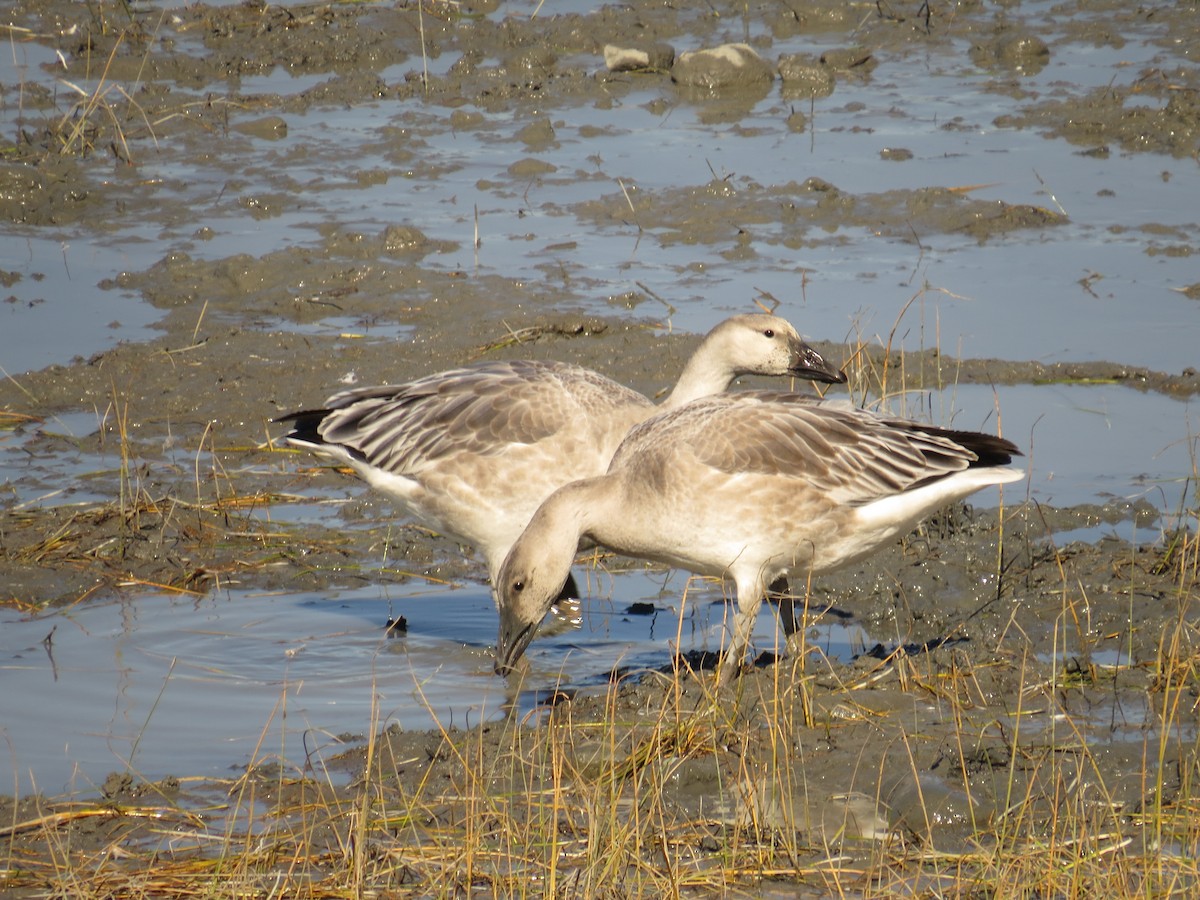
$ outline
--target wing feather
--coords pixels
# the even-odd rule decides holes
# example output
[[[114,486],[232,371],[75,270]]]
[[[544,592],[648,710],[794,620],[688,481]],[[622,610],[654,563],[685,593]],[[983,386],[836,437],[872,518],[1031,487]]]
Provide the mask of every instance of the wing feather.
[[[286,417],[297,422],[297,430],[307,423],[309,432],[320,441],[344,447],[379,468],[397,474],[408,473],[453,454],[497,455],[513,444],[533,445],[567,430],[577,433],[581,419],[606,420],[606,411],[628,406],[651,407],[647,398],[593,372],[567,363],[520,360],[484,363],[452,370],[395,387],[384,386],[352,389],[330,397],[325,408]]]
[[[718,474],[756,474],[796,479],[834,503],[857,506],[912,489],[974,465],[999,465],[1018,453],[1016,446],[995,436],[949,430],[886,416],[805,395],[764,392],[748,392],[707,398],[652,418],[633,429],[614,457],[610,469],[641,467],[658,480],[672,470],[703,474],[704,467]],[[681,452],[691,458],[682,466]]]

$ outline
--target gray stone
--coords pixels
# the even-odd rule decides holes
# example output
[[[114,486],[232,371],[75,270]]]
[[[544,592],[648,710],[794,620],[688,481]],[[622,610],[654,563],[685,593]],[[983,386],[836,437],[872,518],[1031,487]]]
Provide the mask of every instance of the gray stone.
[[[606,67],[611,72],[645,70],[669,70],[675,61],[675,51],[671,45],[662,43],[621,47],[611,44],[606,45],[603,50]]]
[[[704,88],[713,91],[733,89],[770,82],[774,77],[773,67],[748,45],[742,42],[680,54],[671,71],[672,80],[681,85]]]
[[[812,58],[800,55],[790,55],[779,58],[778,71],[786,93],[790,98],[803,97],[823,98],[832,94],[835,86],[835,80],[832,71]]]

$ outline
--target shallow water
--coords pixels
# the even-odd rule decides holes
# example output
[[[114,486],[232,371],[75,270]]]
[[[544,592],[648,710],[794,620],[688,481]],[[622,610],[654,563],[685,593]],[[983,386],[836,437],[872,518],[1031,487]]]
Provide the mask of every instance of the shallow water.
[[[611,301],[642,282],[674,307],[674,326],[701,331],[765,291],[809,334],[825,339],[887,334],[905,302],[925,284],[935,289],[905,320],[900,343],[908,349],[937,344],[951,354],[1019,360],[1109,360],[1173,373],[1195,363],[1200,306],[1174,290],[1197,281],[1194,256],[1166,251],[1190,247],[1198,226],[1196,206],[1183,198],[1200,196],[1200,169],[1194,162],[1145,153],[1084,156],[1076,145],[991,123],[1019,102],[993,89],[995,74],[970,66],[965,45],[952,54],[883,61],[869,81],[841,80],[834,95],[817,103],[807,133],[789,132],[784,120],[794,107],[774,90],[733,121],[713,120],[705,103],[689,103],[659,79],[641,78],[609,108],[582,102],[552,110],[556,141],[546,148],[528,148],[513,138],[530,113],[484,113],[484,125],[462,131],[446,127],[448,109],[438,105],[379,103],[287,113],[288,136],[278,142],[229,133],[223,150],[240,160],[232,181],[228,157],[190,154],[181,142],[142,154],[132,189],[188,204],[185,222],[172,202],[147,218],[115,216],[102,227],[16,228],[5,237],[6,267],[22,275],[0,336],[0,364],[12,375],[142,337],[161,313],[96,283],[121,271],[140,271],[177,249],[209,260],[315,242],[324,223],[374,233],[394,223],[416,223],[429,237],[457,242],[459,249],[425,264],[493,273],[527,284],[568,272],[587,307],[611,314]],[[628,191],[635,207],[677,192],[701,192],[714,186],[746,194],[819,177],[854,195],[930,187],[967,187],[972,198],[1064,210],[1071,220],[1062,227],[1019,230],[980,242],[968,235],[882,231],[856,226],[805,234],[802,250],[787,245],[780,222],[748,225],[754,253],[729,255],[736,234],[717,245],[696,245],[663,227],[640,232],[633,211],[626,221],[597,222],[581,205]],[[1039,73],[1015,79],[1026,93],[1051,96],[1063,82],[1083,87],[1133,82],[1159,52],[1151,28],[1118,50],[1063,43]],[[35,44],[21,44],[0,63],[11,78],[55,84],[54,55]],[[297,95],[323,78],[275,73],[238,80],[239,90]],[[819,52],[831,38],[803,36],[774,42],[770,53]],[[525,156],[551,163],[557,171],[532,178],[512,177],[507,167]],[[914,153],[908,162],[883,162],[879,151],[900,146]],[[422,64],[412,60],[380,75],[396,81]],[[0,128],[13,129],[19,109],[0,109]],[[284,198],[266,215],[253,198]],[[482,245],[472,250],[476,208]],[[433,61],[435,69],[457,58],[449,51]],[[594,71],[600,60],[578,61]]]
[[[372,587],[329,594],[222,592],[202,597],[137,593],[119,602],[91,603],[32,619],[0,609],[0,748],[20,794],[35,787],[52,794],[99,785],[109,772],[129,769],[150,780],[170,775],[228,776],[245,765],[268,758],[303,767],[307,752],[336,753],[340,738],[361,739],[367,730],[396,724],[407,730],[472,725],[510,713],[525,717],[557,683],[566,689],[606,683],[613,667],[659,667],[670,661],[670,648],[719,650],[725,610],[718,588],[696,581],[681,618],[678,604],[684,576],[634,572],[615,576],[593,573],[593,595],[585,600],[579,628],[540,638],[530,648],[529,688],[514,695],[492,671],[496,618],[491,596],[483,587]],[[833,623],[811,627],[807,646],[845,660],[869,641],[858,626]],[[775,646],[777,627],[766,609],[754,632],[760,648]],[[400,615],[408,621],[407,635],[387,638],[383,624]],[[654,613],[627,614],[628,605],[637,602],[651,604]]]
[[[1063,507],[1087,503],[1147,501],[1159,511],[1175,510],[1195,480],[1196,461],[1200,456],[1200,409],[1195,402],[1152,394],[1117,384],[1065,384],[1007,385],[994,389],[983,385],[963,385],[930,392],[914,392],[906,398],[905,409],[912,417],[968,430],[999,431],[1018,445],[1026,456],[1016,462],[1030,474],[1026,482],[1008,486],[1004,494],[1009,503],[1031,498],[1041,503]],[[972,501],[980,506],[992,506],[993,491],[979,493]],[[1121,538],[1134,539],[1134,534],[1122,533]]]
[[[268,595],[232,590],[201,598],[134,592],[122,603],[91,603],[31,620],[11,610],[0,613],[0,732],[21,792],[35,785],[52,793],[89,786],[128,764],[149,779],[180,773],[217,775],[267,755],[301,765],[307,748],[335,748],[334,736],[394,722],[407,729],[469,724],[513,712],[524,717],[558,682],[569,688],[603,684],[614,667],[657,667],[668,661],[669,647],[719,649],[725,610],[719,587],[675,573],[593,574],[581,629],[541,637],[529,648],[528,689],[514,699],[491,670],[496,618],[490,595],[481,587],[375,586],[323,595],[302,592]],[[1144,499],[1160,510],[1179,504],[1196,449],[1191,404],[1117,385],[1062,385],[988,387],[975,385],[908,394],[902,408],[911,415],[960,428],[994,428],[998,396],[1004,433],[1025,449],[1029,481],[1005,487],[1004,502],[1011,506],[1030,498],[1055,506]],[[98,454],[77,449],[65,438],[93,435],[101,418],[95,412],[64,415],[0,435],[0,473],[18,507],[103,503],[109,497],[90,485],[97,473],[112,473],[121,465],[116,449]],[[822,624],[810,634],[809,645],[841,660],[891,634],[866,635],[855,622]],[[1137,542],[1153,540],[1167,523],[1139,525],[1132,519],[1056,534],[1059,543],[1113,536]],[[273,505],[271,519],[290,523],[335,521],[344,501],[313,495],[312,501]],[[763,610],[754,639],[761,650],[776,645],[775,618]],[[383,637],[382,623],[398,614],[408,618],[409,634],[396,640]],[[634,602],[652,602],[653,615],[627,615]],[[984,508],[1000,502],[995,488],[974,498]],[[367,490],[347,480],[351,496]],[[689,601],[678,616],[685,585]],[[40,643],[53,632],[51,649]]]

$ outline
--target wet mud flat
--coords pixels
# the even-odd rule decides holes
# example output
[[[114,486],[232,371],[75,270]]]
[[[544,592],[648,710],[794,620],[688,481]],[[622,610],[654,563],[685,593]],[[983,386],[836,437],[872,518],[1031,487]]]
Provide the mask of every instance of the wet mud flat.
[[[1007,491],[1002,510],[953,508],[883,555],[809,586],[801,598],[812,621],[858,620],[877,641],[849,660],[831,659],[803,633],[787,653],[765,653],[731,690],[718,690],[696,657],[665,671],[615,671],[610,687],[534,685],[545,701],[532,715],[418,732],[377,726],[328,737],[305,759],[259,757],[224,780],[118,772],[76,797],[21,793],[0,801],[0,887],[17,895],[350,895],[748,893],[886,895],[900,892],[1191,895],[1200,879],[1196,494],[1183,480],[1150,500],[1055,508]],[[582,301],[595,287],[585,272],[536,286],[445,261],[470,258],[470,247],[415,224],[367,230],[322,223],[316,243],[209,258],[182,194],[140,184],[136,164],[149,151],[148,121],[165,155],[222,154],[231,198],[269,222],[325,187],[277,180],[274,190],[240,191],[239,142],[277,140],[291,115],[340,105],[418,99],[445,109],[441,131],[485,128],[482,112],[545,108],[516,138],[510,192],[544,172],[531,157],[555,141],[554,108],[619,99],[636,77],[599,72],[603,43],[704,45],[724,39],[741,14],[643,5],[535,17],[497,15],[497,5],[195,5],[174,10],[168,37],[158,9],[27,2],[15,5],[12,18],[79,78],[103,61],[108,78],[143,83],[134,117],[108,118],[101,102],[59,124],[63,99],[26,84],[20,99],[33,114],[6,149],[0,207],[9,222],[37,227],[137,217],[180,234],[180,249],[139,270],[115,271],[101,289],[133,293],[157,312],[157,335],[0,382],[0,420],[25,460],[0,509],[6,604],[32,616],[122,593],[161,590],[202,593],[228,585],[286,591],[416,579],[482,581],[483,566],[444,538],[395,520],[390,506],[311,460],[279,447],[272,417],[328,395],[349,372],[361,383],[396,382],[474,359],[523,356],[578,361],[653,395],[669,386],[697,338],[665,329],[655,291],[640,289],[599,314]],[[802,32],[837,36],[846,53],[790,62],[798,127],[823,85],[869,76],[872,58],[938,48],[997,71],[996,91],[1021,92],[1018,73],[1064,45],[1111,46],[1150,16],[1169,20],[1180,61],[1200,54],[1194,7],[1101,6],[1102,16],[1049,18],[965,3],[926,18],[899,4],[782,4],[753,14],[776,41]],[[702,196],[670,191],[637,203],[638,228],[733,255],[833,241],[830,224],[853,222],[893,232],[964,232],[982,240],[1064,224],[1051,206],[980,203],[959,192],[930,189],[850,194],[824,181],[725,192],[718,178]],[[1195,67],[1180,63],[1138,81],[1139,103],[1108,87],[1023,103],[1008,126],[1041,129],[1086,151],[1195,156],[1200,119]],[[989,385],[1114,381],[1155,396],[1191,397],[1200,387],[1198,372],[1101,361],[954,360],[946,353],[816,341],[822,352],[847,361],[856,398],[942,382]],[[209,85],[277,70],[320,78],[302,95],[208,91]],[[416,177],[437,177],[419,151],[436,127],[425,123],[380,152]],[[574,211],[600,228],[629,215],[628,198],[618,191]],[[718,99],[710,114],[737,120],[747,109],[744,85]],[[727,247],[722,221],[736,221],[757,235]],[[1154,235],[1183,255],[1191,239],[1166,228]],[[312,515],[313,505],[350,494],[335,514]],[[317,326],[351,309],[341,332]],[[794,230],[765,227],[783,214]]]

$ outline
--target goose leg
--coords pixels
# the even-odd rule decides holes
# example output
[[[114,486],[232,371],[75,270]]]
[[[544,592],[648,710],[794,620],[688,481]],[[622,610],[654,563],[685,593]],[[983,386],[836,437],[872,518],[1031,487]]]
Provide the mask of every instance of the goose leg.
[[[578,628],[582,623],[580,592],[573,575],[569,573],[566,581],[556,598],[552,602],[551,611],[552,615],[551,619],[544,623],[540,633],[544,635],[560,634]]]
[[[572,573],[569,572],[566,581],[563,586],[558,595],[553,602],[556,605],[565,601],[578,601],[581,596],[579,589]]]
[[[784,630],[785,636],[790,639],[803,625],[803,621],[797,622],[796,611],[797,598],[791,593],[790,585],[785,574],[776,579],[767,589],[767,600],[777,606],[779,618]]]
[[[729,645],[719,664],[718,683],[722,685],[729,685],[740,672],[758,613],[757,602],[750,610],[744,610],[739,606],[734,615],[733,634]]]
[[[720,662],[718,680],[720,684],[729,684],[740,670],[755,624],[760,603],[756,602],[745,610],[740,603],[735,614],[733,633],[730,646]],[[790,646],[792,636],[802,627],[802,621],[797,622],[796,611],[796,599],[792,593],[786,575],[777,578],[766,588],[765,599],[778,607],[779,616]],[[739,597],[744,595],[739,586]]]

